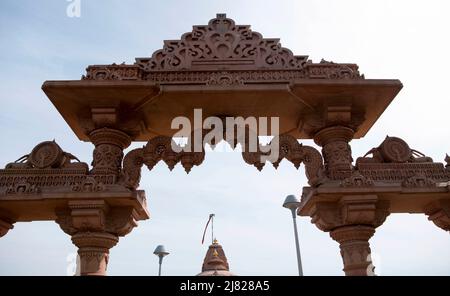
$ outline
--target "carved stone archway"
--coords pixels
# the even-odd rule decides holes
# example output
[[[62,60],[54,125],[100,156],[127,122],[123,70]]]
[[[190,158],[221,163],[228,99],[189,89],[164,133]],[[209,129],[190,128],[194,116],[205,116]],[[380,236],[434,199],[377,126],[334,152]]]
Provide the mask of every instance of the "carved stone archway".
[[[55,220],[79,249],[82,275],[105,275],[109,256],[109,250],[141,220],[149,219],[144,192],[138,189],[142,165],[152,168],[161,159],[171,168],[180,162],[187,172],[204,161],[204,151],[190,152],[175,152],[171,141],[176,131],[171,128],[172,118],[183,116],[193,121],[193,109],[201,109],[205,117],[279,117],[279,133],[271,134],[258,129],[254,131],[257,135],[273,135],[281,154],[271,161],[276,168],[282,159],[287,159],[297,167],[303,162],[310,186],[304,188],[298,215],[312,217],[312,222],[339,243],[346,275],[371,275],[369,240],[390,213],[425,213],[438,226],[447,231],[450,227],[449,158],[445,167],[409,147],[407,143],[397,137],[387,137],[383,142],[353,164],[350,140],[363,137],[402,88],[400,80],[367,79],[359,73],[357,64],[342,64],[325,61],[314,63],[305,56],[297,56],[280,44],[278,39],[264,38],[247,25],[237,25],[223,14],[218,14],[208,25],[196,26],[178,40],[166,40],[162,49],[145,58],[137,58],[135,64],[90,65],[81,80],[61,81],[46,81],[41,87],[78,138],[94,144],[92,167],[80,161],[53,142],[45,142],[38,145],[28,154],[0,170],[0,237],[12,229],[16,221]],[[243,151],[243,160],[261,170],[265,163],[260,159],[266,149],[258,144],[258,151]],[[124,156],[124,151],[132,141],[145,141],[144,147],[132,150]],[[322,151],[300,144],[297,139],[313,139]]]

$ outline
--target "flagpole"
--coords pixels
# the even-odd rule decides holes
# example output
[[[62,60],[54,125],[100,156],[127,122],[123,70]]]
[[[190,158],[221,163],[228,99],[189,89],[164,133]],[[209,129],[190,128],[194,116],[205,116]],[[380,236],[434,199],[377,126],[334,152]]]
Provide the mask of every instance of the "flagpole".
[[[211,225],[212,233],[211,231],[212,241],[211,241],[213,245],[214,241],[214,216],[215,216],[214,214],[210,214],[211,218]]]

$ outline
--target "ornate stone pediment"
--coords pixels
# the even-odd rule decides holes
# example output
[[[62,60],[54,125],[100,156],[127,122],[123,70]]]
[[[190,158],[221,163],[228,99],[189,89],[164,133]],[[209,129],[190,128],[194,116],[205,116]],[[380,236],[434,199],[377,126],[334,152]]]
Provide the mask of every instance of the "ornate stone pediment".
[[[237,85],[272,82],[286,83],[296,79],[365,79],[359,72],[357,64],[342,64],[330,62],[322,59],[319,63],[314,63],[305,55],[294,55],[291,50],[282,47],[279,38],[263,38],[262,34],[251,30],[250,25],[238,25],[224,14],[218,14],[205,25],[194,25],[192,31],[182,35],[179,40],[165,40],[163,48],[154,52],[151,57],[136,58],[136,64],[91,65],[87,69],[87,74],[82,78],[88,80],[148,80],[163,84],[182,84],[227,85]]]
[[[216,70],[220,68],[231,69],[235,68],[256,70],[257,69],[302,69],[307,60],[307,56],[294,56],[290,50],[282,47],[277,38],[265,39],[260,33],[252,31],[249,25],[236,25],[232,19],[226,18],[226,14],[217,14],[216,18],[210,20],[208,25],[193,26],[192,32],[183,34],[180,40],[166,40],[162,49],[154,52],[151,58],[137,58],[137,64],[147,71],[170,70]]]

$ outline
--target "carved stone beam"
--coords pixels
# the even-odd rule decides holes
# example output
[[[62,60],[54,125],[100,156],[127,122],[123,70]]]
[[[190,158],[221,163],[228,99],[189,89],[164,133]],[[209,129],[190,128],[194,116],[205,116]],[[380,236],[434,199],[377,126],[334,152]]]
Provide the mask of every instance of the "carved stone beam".
[[[437,226],[446,231],[450,231],[450,199],[442,199],[433,202],[429,204],[425,207],[424,212],[428,217],[428,219],[434,223]]]
[[[72,241],[78,248],[78,253],[80,257],[80,275],[106,275],[107,266],[109,258],[109,250],[117,244],[120,236],[128,234],[137,224],[138,215],[132,207],[124,207],[116,208],[108,206],[105,201],[99,200],[77,200],[68,202],[68,207],[56,210],[57,217],[56,221],[64,232],[72,236]]]
[[[121,170],[121,166],[123,157],[123,150],[131,144],[131,139],[127,134],[115,129],[105,128],[99,128],[90,133],[89,137],[91,141],[95,146],[92,165],[93,166],[92,173],[95,174],[110,175],[110,174],[118,176]]]
[[[312,217],[312,222],[320,229],[327,232],[330,232],[330,236],[340,244],[340,252],[343,259],[344,267],[343,271],[349,276],[357,275],[361,276],[374,275],[374,268],[371,261],[369,239],[375,234],[375,228],[381,225],[389,214],[388,208],[389,204],[384,201],[380,201],[376,195],[350,195],[339,198],[334,201],[319,201],[309,208],[308,213],[302,212],[302,216],[306,214]]]

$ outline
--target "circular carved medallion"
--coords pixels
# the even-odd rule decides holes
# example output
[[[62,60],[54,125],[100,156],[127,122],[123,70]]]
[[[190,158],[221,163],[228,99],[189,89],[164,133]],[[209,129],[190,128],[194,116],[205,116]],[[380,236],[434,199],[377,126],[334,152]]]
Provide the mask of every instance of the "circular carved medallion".
[[[403,140],[399,138],[395,137],[387,137],[380,146],[380,151],[383,157],[386,162],[397,162],[395,163],[407,162],[412,156],[412,152],[410,148],[407,143]]]
[[[39,144],[33,149],[30,155],[30,161],[32,165],[38,168],[45,168],[59,165],[61,163],[63,156],[63,152],[59,146],[54,142],[50,141],[46,141]]]

